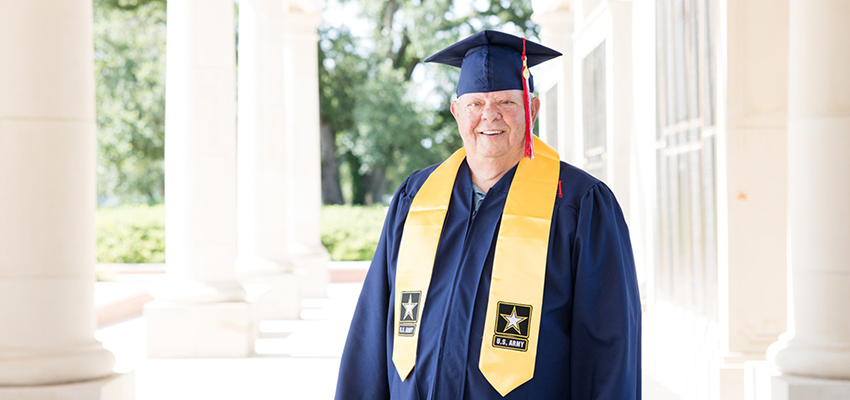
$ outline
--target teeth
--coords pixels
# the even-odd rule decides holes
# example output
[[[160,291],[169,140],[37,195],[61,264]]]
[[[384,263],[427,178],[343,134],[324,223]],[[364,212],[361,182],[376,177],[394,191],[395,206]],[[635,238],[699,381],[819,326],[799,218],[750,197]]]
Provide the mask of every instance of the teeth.
[[[501,131],[482,131],[483,134],[492,135],[499,134],[503,132]]]

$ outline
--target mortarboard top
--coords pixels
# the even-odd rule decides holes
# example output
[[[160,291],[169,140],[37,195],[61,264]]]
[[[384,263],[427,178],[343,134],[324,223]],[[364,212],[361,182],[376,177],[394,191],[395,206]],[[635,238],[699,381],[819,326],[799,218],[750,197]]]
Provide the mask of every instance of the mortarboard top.
[[[457,96],[469,93],[489,92],[505,90],[523,90],[523,70],[522,55],[524,46],[527,59],[527,66],[531,67],[562,55],[558,51],[530,41],[525,41],[519,37],[497,31],[485,30],[458,42],[429,57],[425,62],[434,62],[462,68],[456,91]],[[533,82],[529,81],[529,90],[533,92]]]

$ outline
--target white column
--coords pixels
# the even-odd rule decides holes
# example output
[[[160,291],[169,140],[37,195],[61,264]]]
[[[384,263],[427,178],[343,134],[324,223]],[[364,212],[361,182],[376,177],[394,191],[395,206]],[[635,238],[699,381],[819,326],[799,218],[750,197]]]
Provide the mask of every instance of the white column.
[[[842,0],[825,0],[813,1],[791,0],[790,7],[788,162],[789,290],[790,297],[788,330],[770,350],[777,367],[783,374],[843,380],[843,396],[827,398],[845,398],[850,390],[850,313],[847,309],[850,299],[850,205],[850,78],[847,72],[850,68],[850,28],[845,21],[850,12],[850,3]],[[785,398],[825,399],[825,387],[838,381],[826,381],[803,395],[791,395]]]
[[[763,362],[767,348],[785,328],[786,206],[786,154],[788,9],[770,0],[726,1],[721,17],[720,53],[718,57],[718,129],[717,138],[718,260],[719,346],[712,369],[716,392],[720,399],[744,399],[748,383],[744,365]]]
[[[608,92],[606,104],[608,108],[608,122],[609,170],[607,183],[612,189],[623,206],[623,211],[626,221],[630,221],[632,212],[631,204],[632,144],[633,111],[632,104],[632,37],[631,23],[632,1],[608,1],[607,5],[610,10],[611,31],[606,48],[607,54],[606,61],[608,74],[606,87]]]
[[[654,291],[653,282],[655,243],[654,239],[656,198],[656,144],[657,120],[656,93],[657,88],[656,75],[656,41],[655,1],[650,1],[632,2],[631,25],[632,61],[631,72],[632,114],[630,168],[630,204],[623,206],[630,208],[630,217],[628,221],[642,301],[643,305],[652,304]]]
[[[148,353],[150,357],[230,357],[247,356],[252,350],[253,332],[249,305],[244,300],[245,292],[237,280],[235,268],[236,248],[236,122],[234,4],[232,0],[171,0],[167,10],[166,125],[165,147],[166,179],[166,266],[168,284],[154,295],[157,301],[144,308],[148,324]]]
[[[301,287],[305,296],[325,296],[329,278],[327,266],[330,258],[328,253],[321,243],[320,231],[321,213],[320,128],[318,78],[318,37],[317,28],[321,20],[322,1],[308,0],[296,1],[292,0],[285,11],[284,21],[284,70],[285,106],[284,110],[285,128],[286,168],[288,201],[286,205],[287,237],[288,252],[293,265],[303,278]]]
[[[287,156],[284,134],[284,100],[286,88],[283,83],[283,5],[281,0],[242,0],[239,4],[239,20],[240,32],[239,43],[237,188],[238,240],[238,261],[240,278],[251,296],[255,298],[255,316],[260,319],[299,318],[300,296],[296,277],[288,260],[287,247],[287,202],[294,201],[297,205],[296,193],[287,193]]]
[[[541,99],[544,103],[538,121],[540,128],[541,135],[546,136],[554,130],[558,133],[556,138],[544,137],[547,143],[554,146],[563,160],[570,163],[575,163],[574,150],[575,135],[573,115],[573,44],[572,40],[574,20],[574,16],[568,0],[534,0],[532,3],[534,11],[531,19],[540,25],[540,33],[541,43],[562,53],[561,57],[543,64],[539,67],[541,72],[535,75],[535,85]],[[553,109],[551,104],[545,104],[551,99],[543,89],[548,89],[557,86],[556,100],[558,109]],[[556,112],[556,127],[545,126],[552,120],[546,114],[550,112]]]
[[[53,0],[36,2],[0,1],[0,123],[0,289],[0,398],[23,398],[24,393],[7,386],[37,386],[28,389],[28,399],[58,398],[74,391],[60,384],[110,377],[115,359],[94,337],[94,303],[93,299],[95,255],[95,125],[92,2],[84,0]],[[93,398],[105,398],[97,388]]]

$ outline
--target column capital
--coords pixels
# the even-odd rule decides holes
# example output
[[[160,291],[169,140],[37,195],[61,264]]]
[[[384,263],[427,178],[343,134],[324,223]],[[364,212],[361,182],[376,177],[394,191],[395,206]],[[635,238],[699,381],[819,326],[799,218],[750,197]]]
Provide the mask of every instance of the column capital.
[[[295,9],[284,13],[284,32],[297,33],[318,34],[317,30],[322,21],[322,17],[320,12],[307,12]]]
[[[535,11],[531,18],[535,23],[539,24],[541,28],[540,37],[542,44],[552,47],[571,58],[567,62],[572,62],[571,57],[567,54],[572,52],[573,46],[572,35],[574,31],[574,16],[572,11],[568,9],[561,9],[549,12],[539,12]]]
[[[321,12],[325,7],[325,0],[283,0],[283,10],[286,12],[293,12],[314,13],[321,14]]]
[[[542,14],[554,12],[567,12],[572,13],[572,0],[532,0],[532,9],[534,14]]]
[[[553,35],[568,35],[572,33],[574,24],[574,15],[571,9],[560,9],[555,11],[539,12],[535,11],[531,17],[533,21],[541,26],[541,31],[552,32]]]

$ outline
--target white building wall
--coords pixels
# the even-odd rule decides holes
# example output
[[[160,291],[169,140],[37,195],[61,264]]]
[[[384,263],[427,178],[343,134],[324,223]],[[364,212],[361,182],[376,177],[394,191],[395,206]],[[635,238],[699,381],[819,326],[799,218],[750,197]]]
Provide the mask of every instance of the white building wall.
[[[631,10],[632,2],[604,0],[597,4],[593,10],[587,13],[587,19],[577,19],[575,24],[576,30],[574,36],[574,89],[575,109],[574,113],[575,129],[575,148],[581,150],[584,146],[582,133],[585,129],[583,93],[587,89],[583,87],[583,60],[602,43],[605,42],[605,112],[606,124],[605,175],[598,177],[611,187],[621,204],[626,205],[630,204],[630,178],[632,119],[632,103]],[[631,208],[623,205],[624,214],[629,222]],[[585,167],[579,162],[578,167]],[[583,156],[576,159],[582,160]]]
[[[700,296],[714,296],[717,300],[716,319],[682,308],[673,303],[653,299],[649,302],[645,325],[647,341],[647,371],[686,398],[713,399],[743,399],[745,383],[744,362],[763,359],[767,345],[783,330],[785,311],[785,125],[787,34],[787,10],[768,1],[720,1],[715,11],[717,93],[716,153],[717,283],[716,292],[704,292]],[[652,283],[667,277],[653,276]],[[656,288],[650,287],[651,298]]]
[[[788,7],[768,1],[717,1],[714,10],[715,60],[717,121],[703,134],[716,135],[714,186],[716,208],[709,214],[715,217],[717,255],[716,286],[697,293],[701,305],[714,305],[718,309],[705,314],[656,297],[655,283],[667,279],[669,271],[656,269],[659,242],[656,149],[657,118],[656,9],[655,0],[637,0],[630,2],[629,24],[617,23],[616,1],[578,0],[570,4],[576,20],[573,47],[574,132],[557,145],[571,148],[565,152],[580,167],[583,131],[581,59],[605,39],[608,71],[608,172],[604,178],[614,190],[627,212],[644,298],[644,371],[687,399],[743,399],[746,380],[743,364],[751,360],[763,360],[766,347],[783,331],[785,323],[786,161],[785,127],[787,92]],[[628,58],[628,86],[617,85],[617,65]],[[617,46],[618,31],[629,30],[629,46]],[[616,103],[624,97],[629,99],[627,107]],[[546,38],[546,25],[542,25],[541,37]],[[535,11],[546,9],[535,3]]]

